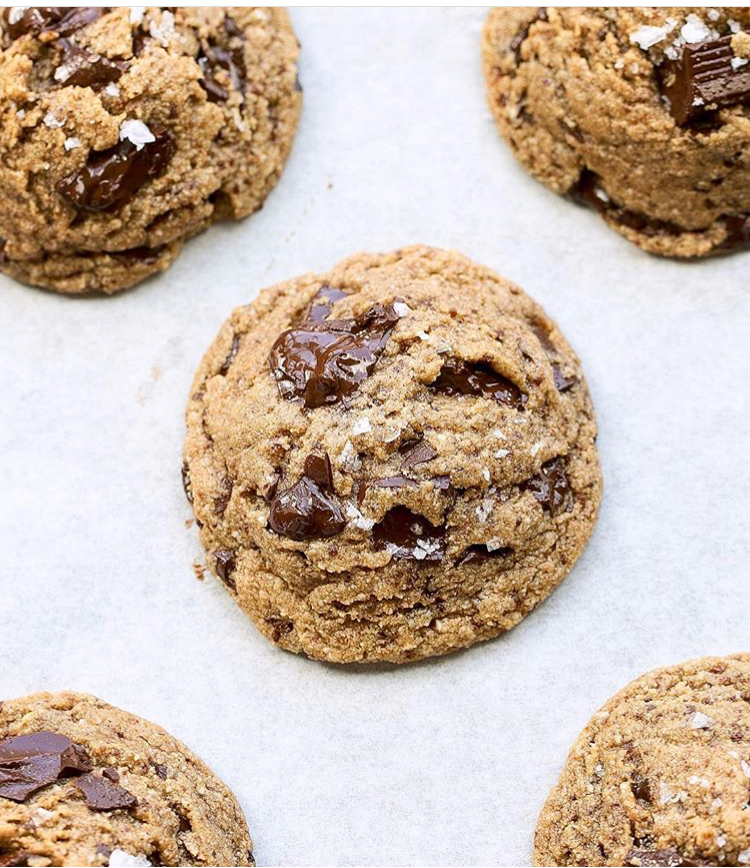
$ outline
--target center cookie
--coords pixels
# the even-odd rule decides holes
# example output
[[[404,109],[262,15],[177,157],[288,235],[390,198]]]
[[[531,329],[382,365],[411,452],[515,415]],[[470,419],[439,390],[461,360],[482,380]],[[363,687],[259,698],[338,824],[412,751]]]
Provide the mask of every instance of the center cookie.
[[[456,253],[414,246],[385,255],[357,254],[324,275],[310,275],[266,289],[253,304],[234,310],[200,365],[189,401],[184,483],[200,525],[209,565],[265,635],[284,648],[333,662],[406,661],[449,652],[511,629],[559,584],[580,554],[595,524],[601,490],[594,415],[579,361],[553,322],[518,287]]]

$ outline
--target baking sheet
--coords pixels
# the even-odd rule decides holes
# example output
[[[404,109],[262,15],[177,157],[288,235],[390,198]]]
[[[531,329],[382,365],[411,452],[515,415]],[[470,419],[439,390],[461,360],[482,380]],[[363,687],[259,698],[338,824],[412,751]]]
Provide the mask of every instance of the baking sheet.
[[[305,105],[300,131],[284,176],[262,211],[239,225],[217,227],[189,244],[170,272],[116,298],[68,299],[0,279],[0,575],[3,611],[0,632],[0,695],[9,697],[43,689],[85,690],[163,725],[197,751],[233,789],[246,811],[260,865],[528,865],[536,816],[574,738],[600,702],[648,668],[699,655],[748,650],[750,533],[747,508],[750,254],[690,265],[650,258],[606,228],[597,216],[556,197],[524,174],[499,138],[487,110],[477,50],[485,9],[304,9],[291,10],[302,50]],[[180,483],[183,410],[194,368],[228,312],[267,285],[309,270],[322,270],[356,250],[382,251],[417,241],[461,250],[519,283],[557,319],[583,360],[599,417],[605,495],[599,523],[589,548],[569,578],[543,606],[505,637],[443,659],[402,667],[337,668],[293,656],[269,645],[213,578],[197,582],[191,564],[203,556]]]

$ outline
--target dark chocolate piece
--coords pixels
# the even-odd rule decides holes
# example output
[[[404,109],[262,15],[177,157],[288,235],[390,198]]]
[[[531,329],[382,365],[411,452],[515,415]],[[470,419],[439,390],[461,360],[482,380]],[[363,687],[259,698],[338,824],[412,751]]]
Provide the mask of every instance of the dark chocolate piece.
[[[240,342],[239,337],[236,333],[233,337],[230,350],[221,367],[218,373],[223,376],[227,374],[238,353]]]
[[[634,797],[638,800],[649,804],[652,802],[652,798],[649,780],[637,774],[631,782],[631,790]]]
[[[482,563],[492,559],[505,557],[512,553],[512,549],[507,547],[503,547],[490,551],[485,544],[475,544],[466,548],[456,563],[457,567],[472,563]]]
[[[305,407],[312,408],[338,403],[354,393],[369,376],[383,351],[398,318],[393,309],[376,305],[354,320],[340,321],[308,321],[281,334],[274,344],[269,355],[270,368],[282,397],[304,403]]]
[[[567,377],[563,374],[559,366],[553,363],[552,368],[554,384],[558,391],[563,392],[568,390],[574,386],[578,381],[576,376]]]
[[[543,464],[538,475],[531,478],[522,484],[522,489],[531,492],[535,498],[545,510],[554,516],[572,509],[573,505],[573,495],[561,458],[555,458]]]
[[[233,575],[236,568],[236,559],[234,550],[217,550],[214,554],[217,575],[232,591],[236,591],[236,584]]]
[[[55,81],[62,85],[71,86],[90,87],[96,90],[117,81],[128,68],[129,62],[109,59],[80,47],[66,39],[60,40],[63,51],[63,55],[54,75]]]
[[[406,487],[418,487],[418,483],[416,481],[403,476],[395,476],[371,480],[368,485],[375,487],[395,489],[397,490]]]
[[[373,529],[373,539],[376,547],[380,549],[387,548],[394,559],[411,559],[421,561],[442,561],[445,551],[445,527],[434,527],[427,519],[403,506],[396,506],[387,511],[383,518]]]
[[[661,89],[669,104],[670,112],[678,125],[686,125],[706,112],[730,106],[750,103],[750,64],[744,64],[736,68],[731,64],[735,57],[731,46],[732,36],[728,35],[718,39],[685,45],[679,58],[675,60],[666,60],[659,69]]]
[[[403,457],[401,467],[406,470],[420,464],[434,460],[439,454],[428,442],[420,438],[418,439],[414,438],[406,441],[400,445],[399,451]]]
[[[450,359],[445,362],[437,379],[430,385],[431,389],[439,394],[450,396],[464,395],[489,398],[521,411],[528,397],[510,380],[499,374],[486,364],[467,362],[455,359]]]
[[[198,82],[205,89],[209,102],[220,102],[227,101],[230,94],[226,86],[220,83],[217,79],[218,70],[224,70],[228,73],[231,87],[239,93],[244,98],[246,82],[246,70],[243,52],[240,48],[227,50],[218,46],[208,46],[199,53],[197,60],[204,77]]]
[[[299,541],[319,537],[331,537],[341,532],[347,524],[333,488],[333,477],[329,458],[311,455],[306,458],[303,476],[289,488],[276,492],[271,502],[269,517],[269,524],[272,530],[278,534]]]
[[[520,62],[520,50],[523,43],[527,38],[532,25],[540,21],[548,21],[546,7],[539,7],[534,17],[517,32],[510,44],[510,49],[515,55],[516,62]]]
[[[7,7],[3,15],[5,30],[12,41],[28,34],[36,35],[53,32],[59,36],[66,36],[94,22],[108,11],[108,7],[27,7],[19,14],[25,7]]]
[[[111,780],[105,777],[88,773],[76,779],[75,784],[84,794],[88,806],[94,810],[106,811],[118,809],[127,809],[133,807],[137,804],[137,799],[130,792]]]
[[[91,771],[92,764],[84,748],[62,735],[47,730],[31,734],[12,737],[0,742],[0,796],[18,802],[23,802],[28,796],[64,775]]]
[[[59,182],[57,191],[78,209],[91,212],[99,212],[113,210],[127,203],[146,182],[159,175],[165,170],[175,151],[175,146],[171,137],[164,129],[156,127],[151,129],[156,141],[144,145],[139,149],[128,140],[123,140],[113,147],[102,152],[91,152],[85,165]]]

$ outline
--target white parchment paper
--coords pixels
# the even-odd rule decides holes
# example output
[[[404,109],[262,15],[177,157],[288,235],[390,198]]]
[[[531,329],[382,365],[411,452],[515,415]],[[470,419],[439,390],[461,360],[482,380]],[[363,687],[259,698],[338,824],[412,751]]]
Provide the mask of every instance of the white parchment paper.
[[[87,691],[164,726],[198,752],[234,790],[247,813],[260,865],[528,865],[537,813],[582,725],[610,694],[647,669],[694,656],[748,650],[750,525],[748,514],[750,253],[693,265],[655,259],[630,246],[593,214],[549,193],[519,168],[489,119],[479,61],[479,35],[484,9],[393,9],[291,10],[301,43],[306,107],[286,173],[261,212],[241,224],[217,227],[190,243],[169,273],[114,298],[75,300],[0,280],[0,696],[66,688]],[[458,249],[519,283],[557,319],[583,360],[599,417],[605,494],[600,521],[587,551],[568,579],[543,606],[505,637],[450,657],[407,667],[337,668],[281,652],[261,636],[214,579],[197,582],[191,564],[203,556],[180,483],[183,411],[195,366],[226,315],[265,286],[309,270],[322,270],[358,250],[382,251],[416,241]]]

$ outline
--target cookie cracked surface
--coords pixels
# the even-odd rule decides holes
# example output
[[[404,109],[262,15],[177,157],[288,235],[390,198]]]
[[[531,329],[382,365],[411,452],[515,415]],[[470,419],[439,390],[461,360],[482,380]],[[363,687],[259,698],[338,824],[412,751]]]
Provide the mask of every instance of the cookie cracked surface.
[[[536,832],[534,864],[542,866],[685,866],[750,865],[750,653],[706,658],[649,672],[612,697],[593,717],[572,748],[558,782],[545,803]]]
[[[0,270],[21,281],[67,293],[116,292],[170,266],[186,240],[219,219],[245,217],[257,209],[277,181],[292,144],[302,102],[295,64],[299,48],[286,11],[281,8],[241,7],[3,7],[0,24]]]
[[[333,662],[406,661],[449,652],[509,630],[550,593],[571,569],[593,530],[601,492],[594,414],[579,361],[554,323],[519,288],[459,254],[415,246],[384,255],[358,254],[323,275],[307,275],[263,291],[256,301],[231,313],[196,373],[187,413],[188,430],[182,479],[200,525],[208,564],[265,635],[286,649]]]
[[[593,208],[618,232],[650,253],[689,259],[733,251],[750,245],[750,10],[741,8],[631,7],[589,8],[519,7],[493,9],[483,30],[482,53],[490,106],[501,132],[524,167],[549,188]]]
[[[254,865],[246,822],[234,796],[199,758],[161,728],[89,695],[66,692],[37,694],[0,703],[0,866],[41,866]]]

